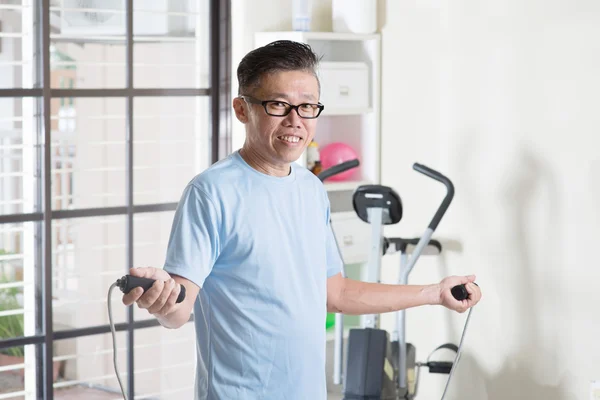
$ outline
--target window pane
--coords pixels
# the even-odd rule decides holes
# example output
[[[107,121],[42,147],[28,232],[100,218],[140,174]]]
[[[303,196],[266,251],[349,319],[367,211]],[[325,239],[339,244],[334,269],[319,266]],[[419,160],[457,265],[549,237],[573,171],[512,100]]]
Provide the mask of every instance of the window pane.
[[[148,87],[190,87],[195,88],[208,87],[209,83],[209,23],[209,2],[205,0],[149,2],[144,0],[136,0],[134,6],[134,86],[139,88]]]
[[[61,340],[54,342],[54,362],[59,364],[62,378],[54,383],[54,399],[59,400],[84,399],[119,399],[121,392],[113,365],[113,348],[112,335],[109,333],[100,335]],[[118,371],[123,385],[127,391],[127,334],[123,332],[116,332],[117,360]],[[139,343],[136,343],[136,347],[143,351]]]
[[[35,53],[34,48],[34,30],[32,1],[13,1],[4,5],[4,0],[0,6],[0,89],[7,88],[30,88],[34,86],[34,62],[33,58]]]
[[[167,97],[163,98],[134,98],[134,203],[140,204],[178,201],[185,186],[194,176],[208,167],[210,162],[209,101],[207,97]]]
[[[141,267],[148,267],[163,268],[167,246],[174,215],[174,211],[169,212],[134,214],[134,266]],[[144,309],[139,309],[136,305],[134,308],[134,317],[136,320],[149,319],[155,318]]]
[[[158,327],[136,330],[135,335],[136,350],[134,359],[135,371],[135,381],[136,395],[154,399],[169,400],[194,399],[195,366],[196,354],[194,325],[189,323],[175,330]]]
[[[27,222],[29,223],[0,224],[0,340],[33,335],[37,334],[35,318],[36,303],[35,296],[35,281],[36,273],[39,269],[39,265],[36,265],[36,255],[40,248],[40,243],[36,243],[37,234],[35,230],[40,223]]]
[[[125,109],[125,100],[118,98],[54,98],[52,102],[52,207],[56,210],[65,209],[99,207],[122,206],[126,204],[126,157],[125,134],[126,130]]]
[[[37,119],[35,110],[37,100],[32,98],[0,98],[0,215],[24,213],[36,211],[36,197],[38,180],[35,173],[38,158],[37,149]]]
[[[124,88],[126,83],[125,76],[126,68],[125,63],[126,47],[125,35],[126,31],[125,6],[125,0],[106,0],[94,2],[86,1],[64,0],[60,2],[52,2],[56,5],[51,8],[51,21],[53,25],[50,37],[51,70],[63,74],[68,74],[69,79],[57,79],[53,76],[51,80],[51,88]]]
[[[5,399],[13,399],[17,400],[34,399],[36,396],[36,370],[35,359],[36,345],[27,345],[23,346],[0,349],[0,398]]]
[[[52,225],[52,236],[53,250],[52,254],[53,276],[53,317],[55,330],[63,330],[108,324],[107,301],[108,292],[110,285],[126,273],[126,216],[121,216],[53,220]],[[121,303],[122,294],[119,288],[115,288],[110,299],[115,323],[126,322],[126,307]]]

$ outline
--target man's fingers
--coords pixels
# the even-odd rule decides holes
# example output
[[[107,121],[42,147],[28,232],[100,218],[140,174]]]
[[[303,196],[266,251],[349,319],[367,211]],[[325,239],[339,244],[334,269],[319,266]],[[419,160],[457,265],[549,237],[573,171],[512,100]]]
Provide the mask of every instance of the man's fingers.
[[[174,287],[167,301],[163,307],[156,313],[162,315],[167,315],[172,309],[176,305],[176,301],[178,297],[181,290],[181,285],[174,282]]]
[[[160,280],[156,280],[150,289],[147,290],[144,294],[137,302],[139,307],[146,309],[152,306],[158,298],[162,292],[164,286],[164,282]]]
[[[475,281],[477,276],[473,275],[467,275],[465,276],[452,276],[446,277],[443,281],[445,287],[448,288],[452,288],[459,285],[466,285],[471,283]]]
[[[139,288],[135,288],[132,290],[127,294],[123,295],[122,301],[125,306],[129,306],[131,305],[139,299],[143,293],[143,289],[138,287]]]
[[[173,284],[166,288],[165,282],[171,282],[169,274],[160,269],[149,267],[138,267],[129,269],[129,275],[141,278],[151,279],[155,281],[149,289],[144,292],[142,288],[136,288],[123,296],[123,303],[127,306],[137,302],[138,307],[142,309],[149,309],[149,312],[153,313],[162,309],[168,299],[173,287]]]
[[[470,299],[472,303],[478,303],[481,298],[481,291],[477,284],[472,283],[468,283],[466,286],[467,291],[469,294]]]
[[[475,281],[476,277],[475,275],[469,275],[467,276],[461,276],[460,278],[461,284],[467,285],[468,284]]]
[[[169,298],[175,283],[173,279],[169,279],[171,280],[164,282],[163,288],[160,294],[156,300],[148,309],[148,313],[154,314],[161,310],[164,306]]]
[[[152,279],[156,279],[154,277],[155,272],[155,268],[147,267],[135,267],[137,268],[132,268],[129,270],[129,274],[133,276]]]
[[[444,305],[450,309],[458,312],[463,313],[478,303],[481,297],[481,292],[479,286],[475,283],[476,277],[475,275],[469,275],[465,276],[452,276],[448,277],[443,280],[444,288]],[[459,285],[464,285],[468,295],[467,299],[461,300],[457,300],[451,293],[451,289]]]

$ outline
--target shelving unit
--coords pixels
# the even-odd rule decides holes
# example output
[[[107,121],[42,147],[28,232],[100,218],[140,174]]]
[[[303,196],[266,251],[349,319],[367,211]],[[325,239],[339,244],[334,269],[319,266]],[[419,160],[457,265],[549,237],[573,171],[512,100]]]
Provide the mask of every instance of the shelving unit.
[[[380,51],[381,46],[379,34],[361,34],[326,32],[292,32],[260,32],[255,34],[255,46],[259,47],[277,40],[292,40],[309,44],[321,59],[320,67],[318,72],[321,85],[321,101],[326,107],[319,118],[315,139],[321,149],[328,144],[335,142],[342,142],[352,147],[356,152],[361,163],[354,173],[350,180],[326,183],[327,191],[352,191],[357,187],[364,184],[375,184],[380,182],[380,145],[381,141],[380,122]],[[306,167],[306,153],[296,162]]]
[[[330,181],[325,183],[331,205],[332,223],[344,261],[353,278],[360,278],[361,266],[368,261],[371,227],[356,216],[352,206],[352,196],[356,188],[362,185],[380,183],[380,145],[381,141],[380,118],[380,80],[381,40],[379,34],[362,34],[323,32],[297,32],[260,32],[255,34],[255,47],[260,47],[277,40],[291,40],[309,44],[321,59],[318,72],[321,86],[321,102],[326,106],[318,120],[315,140],[321,149],[332,142],[342,142],[352,147],[358,155],[360,165],[349,179],[344,181]],[[296,163],[306,167],[306,152]]]

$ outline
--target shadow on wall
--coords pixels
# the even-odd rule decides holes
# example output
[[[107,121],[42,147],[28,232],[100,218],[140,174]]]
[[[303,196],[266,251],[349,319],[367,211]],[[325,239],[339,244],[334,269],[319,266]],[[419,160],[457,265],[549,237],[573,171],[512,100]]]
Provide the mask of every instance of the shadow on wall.
[[[589,185],[593,203],[600,205],[600,158],[599,158],[591,162],[589,173]],[[595,212],[593,218],[596,222],[596,226],[600,226],[600,207],[594,208]]]
[[[546,319],[557,305],[560,296],[543,296],[541,292],[560,293],[560,287],[554,274],[543,274],[545,268],[560,268],[561,238],[558,223],[560,209],[557,182],[550,169],[525,146],[520,146],[512,157],[491,157],[486,168],[501,169],[502,175],[491,179],[481,168],[473,168],[480,160],[462,160],[459,170],[465,184],[461,185],[463,205],[469,210],[470,226],[478,227],[475,244],[482,247],[476,252],[491,260],[488,265],[482,266],[489,294],[497,293],[498,308],[484,306],[488,311],[499,312],[497,316],[483,315],[484,322],[472,322],[480,315],[475,308],[467,336],[465,348],[448,393],[447,399],[507,400],[575,400],[576,396],[568,391],[570,377],[563,372],[556,349],[561,347],[558,336],[539,325]],[[487,339],[479,337],[478,342],[483,343],[484,355],[469,351],[469,337],[485,335]],[[504,354],[500,368],[489,374],[490,365],[480,365],[486,353],[497,361]],[[452,324],[449,314],[447,324],[455,328],[451,338],[458,344],[463,327]],[[480,154],[483,159],[488,151],[473,150],[470,154]],[[490,331],[475,331],[477,323]],[[494,159],[499,160],[503,165],[488,165]],[[504,267],[494,257],[512,264]],[[486,300],[486,290],[483,286],[484,297],[481,304]],[[445,264],[441,266],[446,273],[448,269]],[[477,143],[469,142],[471,148]],[[558,319],[552,323],[561,324]]]
[[[566,377],[559,381],[553,386],[536,382],[530,368],[522,366],[517,359],[508,361],[502,369],[491,375],[483,372],[476,358],[471,353],[463,353],[459,364],[459,368],[455,374],[446,398],[450,400],[460,399],[491,400],[577,400],[576,396],[569,393],[565,387],[569,384]],[[510,354],[509,359],[514,356],[518,358],[518,354]]]

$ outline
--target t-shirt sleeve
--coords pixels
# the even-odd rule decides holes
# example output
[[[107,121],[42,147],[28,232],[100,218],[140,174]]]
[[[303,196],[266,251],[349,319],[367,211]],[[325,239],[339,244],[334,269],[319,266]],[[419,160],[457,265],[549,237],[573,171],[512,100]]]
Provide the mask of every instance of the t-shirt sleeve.
[[[327,270],[327,278],[331,277],[343,271],[343,261],[340,254],[334,234],[331,226],[330,215],[330,207],[329,202],[327,202],[326,223],[326,238]]]
[[[176,210],[168,243],[164,267],[166,271],[183,277],[202,287],[205,280],[209,275],[220,252],[219,229],[219,215],[214,204],[208,195],[194,184],[189,184],[185,189]]]

